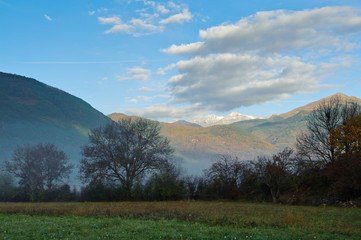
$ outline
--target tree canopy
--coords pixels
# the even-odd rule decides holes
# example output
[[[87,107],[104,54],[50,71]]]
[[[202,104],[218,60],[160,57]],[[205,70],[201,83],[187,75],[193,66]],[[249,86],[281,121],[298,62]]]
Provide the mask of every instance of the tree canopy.
[[[130,192],[136,180],[141,178],[150,171],[159,169],[167,163],[169,158],[173,151],[169,144],[169,140],[160,135],[160,126],[158,122],[140,118],[132,120],[130,119],[124,119],[116,123],[112,122],[102,127],[97,128],[91,131],[89,135],[89,144],[83,147],[82,154],[84,157],[81,161],[81,177],[84,182],[104,181],[120,183]]]

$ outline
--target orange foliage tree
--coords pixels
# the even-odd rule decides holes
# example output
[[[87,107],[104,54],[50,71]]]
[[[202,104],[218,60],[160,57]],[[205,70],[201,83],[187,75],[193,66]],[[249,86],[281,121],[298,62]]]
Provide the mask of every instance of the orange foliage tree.
[[[331,130],[329,139],[330,145],[334,146],[336,156],[339,156],[343,154],[351,155],[354,154],[361,154],[361,113],[356,115],[351,115],[348,119],[344,120],[343,124],[342,124]]]

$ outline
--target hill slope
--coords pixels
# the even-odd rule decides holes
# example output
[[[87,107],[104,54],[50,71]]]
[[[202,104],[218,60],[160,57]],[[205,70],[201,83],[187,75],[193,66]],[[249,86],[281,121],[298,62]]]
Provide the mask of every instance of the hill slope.
[[[286,147],[294,147],[297,134],[306,129],[307,118],[311,111],[321,103],[327,101],[336,96],[340,98],[342,102],[352,102],[361,104],[361,99],[354,97],[350,97],[339,93],[295,109],[287,113],[273,116],[267,119],[257,119],[242,121],[228,125],[218,125],[200,128],[182,124],[170,123],[161,123],[162,127],[161,133],[169,138],[172,144],[177,150],[177,154],[185,160],[188,169],[195,169],[198,171],[209,166],[217,154],[236,154],[242,159],[253,159],[259,155],[270,155]],[[114,113],[108,116],[116,121],[123,118],[129,117],[127,115]]]
[[[311,111],[315,109],[319,105],[324,102],[328,102],[331,98],[338,97],[342,103],[349,102],[356,103],[361,105],[361,99],[352,96],[348,96],[340,93],[335,94],[322,99],[308,104],[283,114],[273,116],[267,119],[263,119],[244,121],[231,124],[246,130],[250,133],[267,142],[275,146],[276,149],[281,149],[285,147],[294,147],[294,142],[295,144],[297,134],[306,129],[307,118]]]
[[[35,144],[41,142],[50,142],[66,152],[70,156],[72,163],[77,163],[80,156],[80,146],[85,144],[88,141],[87,134],[89,130],[110,121],[110,119],[98,111],[93,108],[86,102],[65,92],[42,83],[34,79],[24,77],[17,75],[4,73],[0,73],[0,161],[11,156],[14,149],[20,146]]]
[[[236,126],[228,125],[218,125],[204,128],[200,127],[174,123],[160,123],[162,127],[161,134],[169,138],[172,146],[176,149],[176,155],[180,157],[184,160],[185,166],[191,173],[198,173],[209,166],[215,159],[218,154],[235,154],[241,156],[242,159],[253,159],[256,155],[266,154],[274,151],[274,146],[267,142],[252,135],[252,134],[245,130]],[[108,116],[115,121],[125,118],[135,118],[121,114],[113,113]]]

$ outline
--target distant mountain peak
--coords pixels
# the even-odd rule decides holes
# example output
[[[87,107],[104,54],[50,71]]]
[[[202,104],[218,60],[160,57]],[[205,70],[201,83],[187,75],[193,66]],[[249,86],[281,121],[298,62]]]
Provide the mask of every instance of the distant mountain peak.
[[[349,96],[342,93],[336,93],[332,95],[331,95],[316,101],[309,103],[305,105],[292,110],[282,114],[278,116],[280,116],[284,118],[288,118],[293,116],[303,111],[308,112],[313,110],[319,105],[324,102],[328,102],[332,100],[330,99],[336,98],[340,98],[341,102],[352,102],[356,103],[361,104],[361,99],[358,98],[353,96]]]
[[[226,116],[219,116],[212,114],[213,115],[201,116],[197,116],[196,118],[189,120],[189,122],[201,125],[201,126],[205,127],[217,125],[224,125],[233,123],[241,121],[257,119],[263,119],[263,117],[252,116],[250,115],[246,115],[236,112],[232,112]]]

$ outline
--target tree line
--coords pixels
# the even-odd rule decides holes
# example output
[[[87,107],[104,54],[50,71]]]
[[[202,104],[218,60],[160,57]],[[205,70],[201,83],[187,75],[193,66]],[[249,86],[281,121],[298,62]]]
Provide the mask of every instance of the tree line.
[[[324,102],[311,112],[308,118],[306,131],[298,134],[295,149],[287,148],[270,156],[262,156],[250,161],[240,161],[236,155],[219,155],[215,162],[199,176],[185,176],[172,160],[174,151],[167,138],[161,136],[159,123],[141,118],[120,120],[92,130],[89,134],[89,143],[82,147],[82,158],[80,162],[79,177],[84,185],[81,189],[71,188],[66,181],[74,167],[68,163],[68,158],[65,153],[49,143],[23,147],[15,150],[11,159],[2,166],[3,172],[0,176],[0,201],[108,201],[141,200],[218,199],[240,199],[255,201],[285,202],[295,204],[333,204],[357,199],[361,202],[361,110],[358,104],[342,102],[340,98],[334,97],[330,101]]]

